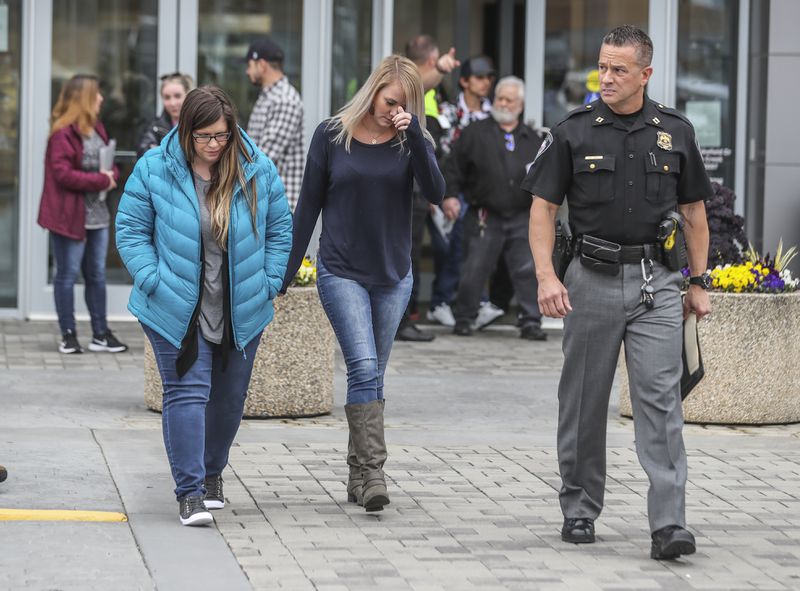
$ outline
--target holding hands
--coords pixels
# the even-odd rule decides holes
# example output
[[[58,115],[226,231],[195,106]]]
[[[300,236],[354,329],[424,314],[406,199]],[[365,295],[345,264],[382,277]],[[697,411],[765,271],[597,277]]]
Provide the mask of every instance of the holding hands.
[[[396,130],[399,132],[405,131],[409,126],[412,120],[412,115],[404,111],[402,107],[398,105],[397,109],[397,113],[392,117],[392,122]]]

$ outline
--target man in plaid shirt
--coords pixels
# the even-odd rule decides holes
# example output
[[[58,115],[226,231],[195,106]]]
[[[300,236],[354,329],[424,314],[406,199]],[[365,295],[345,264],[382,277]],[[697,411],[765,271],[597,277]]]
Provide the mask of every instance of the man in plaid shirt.
[[[247,67],[246,72],[251,82],[262,89],[251,113],[247,127],[247,133],[266,155],[274,162],[284,184],[290,207],[293,212],[300,192],[304,165],[303,142],[303,107],[301,97],[295,88],[291,86],[283,71],[284,54],[280,47],[269,39],[260,39],[251,44],[246,55]]]

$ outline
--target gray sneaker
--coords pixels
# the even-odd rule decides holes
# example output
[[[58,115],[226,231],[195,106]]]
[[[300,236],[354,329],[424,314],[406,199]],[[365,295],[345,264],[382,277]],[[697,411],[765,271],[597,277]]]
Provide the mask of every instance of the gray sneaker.
[[[182,524],[188,526],[199,526],[209,524],[213,522],[213,517],[204,504],[202,496],[198,495],[186,496],[179,501],[179,517]]]
[[[205,507],[210,510],[215,509],[222,509],[225,505],[223,490],[223,480],[220,474],[215,476],[206,477],[204,481],[204,486],[207,491],[204,500]]]

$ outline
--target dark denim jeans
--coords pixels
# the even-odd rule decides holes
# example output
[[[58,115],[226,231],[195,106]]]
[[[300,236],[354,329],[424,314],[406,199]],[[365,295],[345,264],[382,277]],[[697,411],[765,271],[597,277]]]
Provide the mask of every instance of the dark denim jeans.
[[[205,495],[203,484],[204,477],[220,475],[227,464],[229,451],[240,424],[256,351],[260,340],[260,333],[242,351],[230,350],[226,371],[222,371],[222,354],[220,346],[205,340],[198,329],[198,358],[182,379],[177,376],[175,363],[179,350],[151,328],[141,325],[152,346],[163,384],[163,399],[162,422],[163,436],[172,474],[176,484],[175,492],[177,500],[189,495]]]
[[[106,315],[106,288],[105,271],[109,232],[108,228],[87,230],[87,237],[85,241],[71,239],[51,232],[52,250],[56,268],[53,283],[55,305],[62,334],[68,331],[75,332],[74,299],[74,286],[80,269],[84,279],[84,296],[90,315],[93,334],[99,336],[105,334],[108,329]]]
[[[455,298],[460,276],[460,268],[462,256],[462,241],[463,215],[455,221],[448,240],[444,239],[437,229],[431,217],[428,216],[427,221],[433,253],[434,269],[434,277],[430,305],[431,310],[443,303],[450,304]],[[467,209],[462,199],[462,210]]]
[[[318,256],[317,263],[317,285],[321,303],[330,321],[344,356],[347,369],[347,404],[365,403],[378,399],[383,399],[383,384],[385,370],[397,330],[410,296],[413,281],[411,270],[403,280],[393,286],[368,286],[355,281],[339,277],[329,272]]]

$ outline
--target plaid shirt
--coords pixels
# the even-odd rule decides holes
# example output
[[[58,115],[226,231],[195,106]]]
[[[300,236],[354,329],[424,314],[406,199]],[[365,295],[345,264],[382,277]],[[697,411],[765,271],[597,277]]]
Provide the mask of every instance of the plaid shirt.
[[[259,147],[275,164],[285,187],[286,194],[290,207],[293,212],[300,192],[304,165],[303,142],[303,107],[300,95],[284,76],[272,85],[261,90],[248,122],[247,133]]]
[[[493,103],[486,98],[481,99],[481,110],[473,112],[470,111],[466,103],[462,92],[460,92],[457,99],[456,104],[446,103],[441,103],[439,107],[441,115],[446,119],[448,126],[444,128],[445,132],[440,141],[440,145],[444,154],[448,154],[452,151],[453,143],[457,140],[460,135],[462,130],[472,122],[483,120],[489,117]]]

